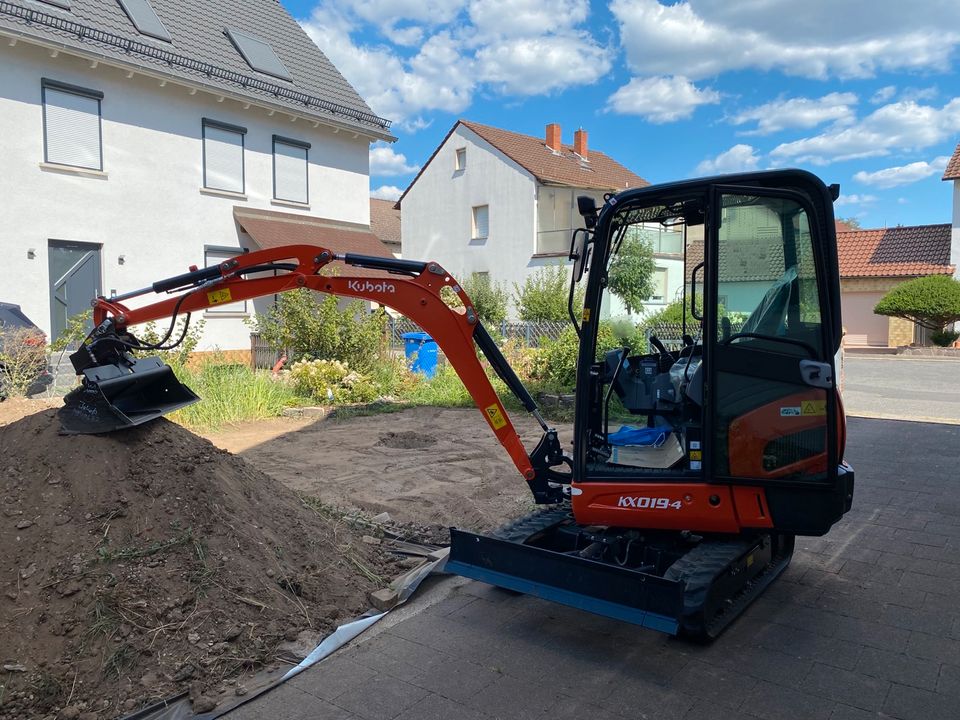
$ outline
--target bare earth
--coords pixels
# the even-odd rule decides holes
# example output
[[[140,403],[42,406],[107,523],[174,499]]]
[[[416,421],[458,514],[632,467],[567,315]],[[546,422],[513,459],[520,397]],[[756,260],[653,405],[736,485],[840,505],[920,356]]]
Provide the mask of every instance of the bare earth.
[[[332,506],[361,509],[373,515],[385,511],[395,520],[443,528],[453,526],[486,532],[534,508],[528,487],[478,410],[423,407],[379,415],[344,419],[326,418],[314,421],[281,418],[241,425],[206,436],[213,444],[237,454],[289,488],[314,496]],[[542,433],[538,424],[527,415],[512,415],[527,449],[532,449]],[[573,438],[569,428],[560,428],[563,443]]]

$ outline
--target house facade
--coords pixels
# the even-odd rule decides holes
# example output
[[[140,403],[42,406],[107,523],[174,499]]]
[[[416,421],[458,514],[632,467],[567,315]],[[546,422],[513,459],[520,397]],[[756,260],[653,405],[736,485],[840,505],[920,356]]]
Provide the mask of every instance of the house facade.
[[[57,337],[69,317],[87,308],[94,295],[119,294],[261,246],[243,227],[236,212],[263,210],[275,221],[300,216],[341,230],[348,242],[369,231],[369,143],[390,139],[389,122],[376,116],[285,10],[275,0],[232,0],[215,4],[154,0],[15,0],[0,3],[0,152],[6,161],[0,187],[6,222],[0,230],[0,247],[4,255],[0,300],[16,303],[52,337]],[[249,349],[249,330],[243,321],[254,311],[251,303],[214,308],[204,313],[205,327],[200,349]]]
[[[463,278],[473,273],[487,273],[492,282],[503,284],[510,293],[541,267],[567,262],[572,232],[583,225],[576,203],[577,195],[590,195],[602,207],[604,194],[650,184],[605,154],[588,148],[586,131],[576,130],[573,144],[562,144],[560,125],[547,124],[544,138],[529,136],[461,119],[454,125],[399,200],[404,256],[411,258],[436,260],[455,276]],[[660,305],[672,299],[670,288],[679,289],[683,284],[682,257],[673,252],[657,254],[658,286],[663,290],[653,304]],[[605,308],[607,316],[624,314],[623,308]]]
[[[954,277],[960,280],[960,144],[958,144],[945,170],[942,181],[952,181],[952,212],[951,235],[951,258],[955,267]]]

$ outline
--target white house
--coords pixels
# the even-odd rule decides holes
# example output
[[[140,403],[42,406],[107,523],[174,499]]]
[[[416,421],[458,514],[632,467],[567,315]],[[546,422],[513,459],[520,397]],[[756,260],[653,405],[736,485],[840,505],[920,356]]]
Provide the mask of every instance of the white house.
[[[605,154],[588,148],[586,130],[576,130],[573,145],[562,144],[560,125],[549,124],[542,139],[460,119],[455,124],[400,198],[403,256],[438,261],[457,277],[486,272],[493,282],[502,283],[510,291],[542,266],[566,262],[573,230],[584,225],[575,204],[578,195],[591,195],[601,207],[603,194],[650,184]],[[658,251],[658,296],[652,299],[652,307],[669,301],[683,283],[682,246],[673,247],[673,238],[654,233]],[[614,307],[612,314],[622,313]]]
[[[954,277],[960,280],[960,145],[959,143],[945,170],[942,181],[953,181],[953,196],[951,242],[950,258],[955,267],[954,272]]]
[[[277,0],[221,0],[215,3],[168,0],[13,0],[0,3],[0,155],[5,160],[0,180],[2,275],[0,300],[19,303],[27,315],[55,338],[70,316],[87,308],[94,295],[126,292],[260,245],[237,218],[256,211],[265,223],[306,216],[334,244],[341,228],[348,239],[369,236],[369,143],[390,139],[389,122],[376,116]],[[242,321],[253,307],[240,304],[208,311],[201,348],[249,348],[249,331]]]

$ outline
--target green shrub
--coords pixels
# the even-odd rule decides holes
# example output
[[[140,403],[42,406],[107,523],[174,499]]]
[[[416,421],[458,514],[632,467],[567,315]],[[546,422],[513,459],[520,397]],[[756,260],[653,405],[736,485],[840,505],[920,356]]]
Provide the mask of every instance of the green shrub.
[[[655,291],[653,280],[656,270],[652,244],[639,235],[634,233],[624,238],[619,250],[610,260],[607,286],[609,291],[620,298],[629,313],[638,313],[643,311],[645,302]]]
[[[514,283],[514,300],[520,320],[537,322],[544,321],[565,321],[568,317],[568,299],[570,279],[565,265],[554,265],[541,268],[527,278],[522,286]],[[574,300],[574,312],[583,306],[584,289],[582,286],[577,289]]]
[[[461,284],[463,289],[471,300],[480,319],[488,329],[495,328],[505,321],[507,316],[508,293],[500,284],[492,283],[488,274],[474,273]]]
[[[573,327],[567,327],[561,334],[557,340],[548,342],[539,351],[533,365],[532,374],[534,378],[543,382],[547,387],[555,389],[569,389],[575,385],[577,364],[579,353],[579,339]],[[599,325],[596,357],[600,359],[606,351],[622,346],[613,330],[612,323],[603,322]]]
[[[949,347],[960,338],[960,332],[949,330],[944,330],[931,333],[930,338],[935,345],[942,347]]]
[[[183,334],[183,341],[177,346],[170,350],[140,350],[136,353],[142,357],[159,356],[163,362],[173,367],[182,367],[186,365],[190,355],[196,348],[202,335],[205,321],[192,321],[184,334],[186,317],[178,319],[170,335],[162,345],[168,347],[177,341]],[[169,322],[165,320],[161,327],[151,321],[140,327],[133,328],[132,332],[143,345],[158,345],[163,339],[170,327]]]
[[[314,359],[338,360],[361,372],[366,372],[376,364],[382,354],[387,320],[386,313],[381,309],[369,313],[363,301],[350,302],[343,310],[339,310],[337,297],[330,295],[320,296],[307,289],[299,289],[281,294],[267,313],[257,315],[250,323],[254,332],[258,332],[265,341],[278,351],[291,350],[291,360],[306,358]]]
[[[945,327],[960,320],[960,282],[944,274],[913,279],[898,285],[885,295],[874,308],[874,314],[898,317],[912,321],[935,332],[941,340],[946,340]]]
[[[371,402],[380,396],[379,390],[368,376],[351,370],[347,364],[336,360],[307,360],[294,363],[289,372],[295,389],[299,394],[307,396],[324,403],[334,404]]]

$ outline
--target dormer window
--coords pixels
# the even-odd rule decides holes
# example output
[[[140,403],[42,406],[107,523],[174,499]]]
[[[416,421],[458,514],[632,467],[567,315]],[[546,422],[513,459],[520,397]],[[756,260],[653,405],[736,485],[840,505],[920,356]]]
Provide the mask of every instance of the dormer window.
[[[465,170],[466,164],[466,148],[457,148],[455,155],[455,171],[461,171]]]

